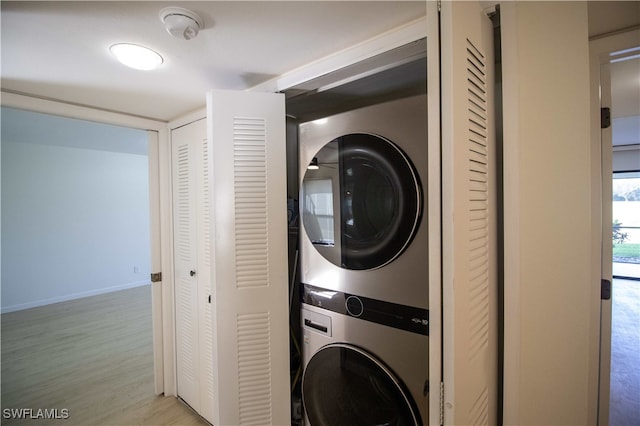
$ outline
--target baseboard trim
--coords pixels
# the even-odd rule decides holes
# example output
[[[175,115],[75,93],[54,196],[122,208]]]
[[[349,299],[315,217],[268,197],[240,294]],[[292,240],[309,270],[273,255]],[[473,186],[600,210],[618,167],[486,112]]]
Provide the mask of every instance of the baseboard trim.
[[[57,297],[45,299],[19,304],[3,307],[0,309],[0,313],[3,314],[47,305],[57,303],[108,293],[139,287],[152,284],[150,282],[145,280],[146,281],[138,281],[130,283],[107,287],[83,292],[74,293]]]

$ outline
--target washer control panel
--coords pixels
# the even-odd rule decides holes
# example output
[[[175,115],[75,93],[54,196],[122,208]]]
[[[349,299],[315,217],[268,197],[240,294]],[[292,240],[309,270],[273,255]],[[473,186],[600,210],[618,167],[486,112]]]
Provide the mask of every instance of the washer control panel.
[[[303,283],[301,295],[303,303],[341,314],[423,335],[429,335],[429,319],[428,310],[359,296],[309,285]]]

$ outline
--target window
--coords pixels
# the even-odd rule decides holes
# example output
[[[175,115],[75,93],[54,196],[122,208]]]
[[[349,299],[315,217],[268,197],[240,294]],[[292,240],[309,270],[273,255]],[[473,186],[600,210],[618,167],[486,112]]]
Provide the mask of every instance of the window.
[[[636,270],[636,266],[640,272],[640,171],[635,172],[616,172],[613,176],[613,205],[612,209],[613,217],[613,262],[627,266],[626,270]],[[630,276],[628,273],[618,273],[614,270],[614,275]]]

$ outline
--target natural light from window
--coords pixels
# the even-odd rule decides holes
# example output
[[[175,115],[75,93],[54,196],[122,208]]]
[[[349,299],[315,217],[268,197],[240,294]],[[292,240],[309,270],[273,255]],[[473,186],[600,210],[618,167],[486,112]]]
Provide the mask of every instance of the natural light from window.
[[[303,186],[303,195],[305,198],[303,215],[305,215],[304,219],[305,229],[313,244],[332,246],[335,245],[334,226],[333,192],[331,179],[325,179],[309,180],[305,179]]]
[[[636,269],[640,272],[640,172],[618,172],[613,174],[613,205],[612,209],[613,217],[613,263],[625,264],[631,272]]]

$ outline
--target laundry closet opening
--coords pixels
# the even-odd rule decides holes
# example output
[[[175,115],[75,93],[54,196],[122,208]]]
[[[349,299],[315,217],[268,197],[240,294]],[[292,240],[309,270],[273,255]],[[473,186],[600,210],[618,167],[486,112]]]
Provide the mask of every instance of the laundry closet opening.
[[[427,41],[421,39],[285,90],[287,119],[287,192],[288,196],[291,353],[291,373],[293,421],[345,423],[354,418],[364,418],[358,407],[377,407],[367,412],[375,422],[391,420],[388,416],[400,409],[393,404],[401,403],[407,418],[418,424],[428,423],[428,256],[428,235],[425,214],[427,194]],[[342,359],[348,359],[342,374],[326,371],[332,377],[330,393],[344,402],[345,410],[327,412],[319,402],[328,391],[312,378],[332,367],[321,361],[327,347],[341,346]],[[365,392],[351,392],[359,386],[358,372],[385,383],[399,383],[397,388],[373,387]],[[391,406],[374,403],[381,393],[394,392]]]

